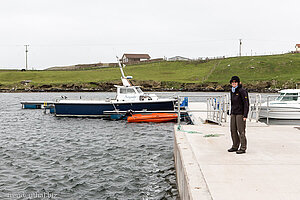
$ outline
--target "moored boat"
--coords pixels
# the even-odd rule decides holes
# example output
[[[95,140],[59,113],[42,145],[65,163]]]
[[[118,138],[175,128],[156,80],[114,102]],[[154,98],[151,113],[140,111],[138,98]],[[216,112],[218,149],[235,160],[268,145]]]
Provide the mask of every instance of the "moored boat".
[[[123,66],[119,61],[119,65],[121,73],[122,86],[114,85],[117,89],[116,99],[96,100],[79,100],[61,99],[54,102],[55,111],[55,115],[59,117],[107,117],[104,112],[109,111],[113,111],[117,113],[120,111],[126,111],[130,110],[137,111],[160,111],[164,110],[168,111],[175,110],[177,100],[173,98],[159,98],[154,94],[145,94],[142,90],[140,86],[133,86],[131,82],[130,83],[131,76],[125,76],[123,70]]]
[[[285,89],[287,90],[283,90],[279,91],[280,95],[275,99],[275,101],[266,102],[261,105],[260,108],[259,118],[265,118],[280,119],[284,119],[299,120],[300,118],[300,89]]]

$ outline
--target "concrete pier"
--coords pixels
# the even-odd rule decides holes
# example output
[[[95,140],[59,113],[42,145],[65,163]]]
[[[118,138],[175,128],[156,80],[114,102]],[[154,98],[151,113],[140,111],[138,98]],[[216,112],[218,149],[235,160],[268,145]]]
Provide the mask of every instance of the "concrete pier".
[[[256,122],[249,122],[246,132],[248,143],[247,153],[239,155],[235,153],[230,153],[226,150],[231,147],[231,140],[229,127],[226,124],[223,126],[212,124],[202,124],[204,115],[199,113],[194,115],[196,120],[199,120],[197,125],[189,125],[175,126],[175,137],[174,152],[178,186],[179,193],[182,200],[195,199],[204,200],[208,199],[221,200],[254,200],[264,200],[268,199],[277,200],[300,200],[300,131],[297,126],[283,126],[277,125],[267,126],[259,123],[255,125]]]

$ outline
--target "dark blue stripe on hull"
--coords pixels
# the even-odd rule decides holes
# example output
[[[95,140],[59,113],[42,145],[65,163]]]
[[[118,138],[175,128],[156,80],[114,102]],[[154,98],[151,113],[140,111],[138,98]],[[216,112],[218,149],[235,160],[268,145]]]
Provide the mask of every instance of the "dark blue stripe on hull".
[[[103,111],[114,111],[115,109],[113,105],[114,104],[55,104],[55,109],[56,115],[75,116],[85,115],[86,116],[96,116],[103,115]],[[121,111],[125,111],[129,110],[140,111],[144,109],[147,109],[148,111],[155,110],[174,110],[174,105],[173,101],[168,101],[170,102],[157,102],[137,103],[115,104],[116,109],[117,109]]]

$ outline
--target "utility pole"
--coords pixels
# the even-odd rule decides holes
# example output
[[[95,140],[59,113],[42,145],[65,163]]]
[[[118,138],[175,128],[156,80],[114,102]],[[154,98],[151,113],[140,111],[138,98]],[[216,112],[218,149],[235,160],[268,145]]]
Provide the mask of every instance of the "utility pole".
[[[30,45],[24,45],[25,47],[25,52],[26,56],[25,60],[26,68],[26,72],[28,69],[28,56],[27,58],[28,50],[28,46]]]
[[[241,53],[242,50],[242,39],[239,39],[240,43],[239,50],[239,55],[241,58],[242,52]]]

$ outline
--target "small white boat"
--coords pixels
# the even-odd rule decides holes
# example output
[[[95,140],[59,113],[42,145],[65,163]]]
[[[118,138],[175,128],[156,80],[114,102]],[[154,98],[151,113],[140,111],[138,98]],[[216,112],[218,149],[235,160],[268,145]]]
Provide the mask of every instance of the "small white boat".
[[[280,95],[273,101],[266,102],[261,105],[260,110],[259,118],[266,118],[268,117],[274,119],[284,119],[299,120],[300,118],[300,89],[285,89],[287,90],[283,90],[279,91]]]

